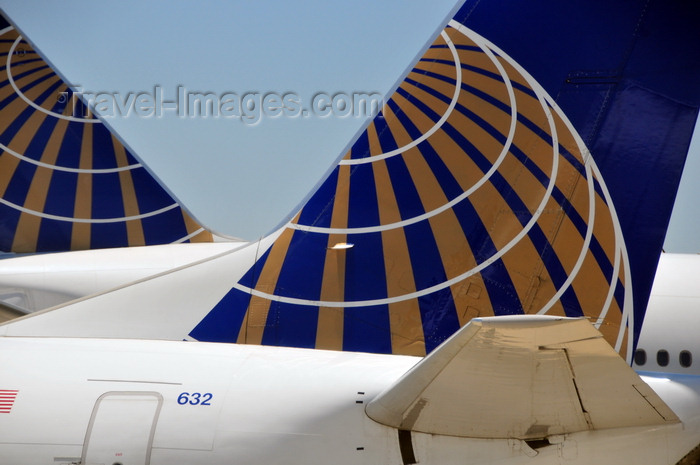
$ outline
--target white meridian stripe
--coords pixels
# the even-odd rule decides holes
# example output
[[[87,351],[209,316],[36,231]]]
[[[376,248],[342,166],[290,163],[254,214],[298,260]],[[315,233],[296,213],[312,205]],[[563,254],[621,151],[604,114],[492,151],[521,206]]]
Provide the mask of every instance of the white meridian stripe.
[[[77,218],[67,217],[43,213],[20,206],[8,201],[0,196],[0,203],[19,211],[43,218],[74,223],[87,223],[91,224],[114,223],[133,220],[141,219],[157,215],[172,209],[178,207],[178,203],[174,203],[166,207],[150,212],[138,215],[127,217],[96,219]]]
[[[13,156],[23,161],[34,164],[34,165],[58,171],[78,173],[101,174],[113,173],[117,172],[126,171],[142,167],[140,163],[130,165],[122,167],[101,169],[89,169],[71,168],[54,165],[35,160],[18,153],[3,144],[0,143],[0,149]]]
[[[625,286],[625,300],[621,324],[620,331],[615,348],[619,353],[624,337],[624,328],[626,327],[628,331],[628,339],[626,359],[631,365],[633,353],[632,354],[634,337],[634,319],[633,302],[632,287],[630,283],[629,287]],[[625,272],[626,282],[628,275],[631,284],[631,274],[626,249],[624,252],[623,258],[625,262]]]
[[[172,244],[176,244],[181,243],[194,237],[199,234],[206,230],[202,227],[201,227],[192,233],[170,243]]]
[[[402,295],[388,298],[357,301],[322,301],[280,296],[267,293],[236,283],[233,287],[239,290],[264,299],[298,305],[319,306],[337,308],[350,308],[394,303],[416,298],[439,291],[459,282],[479,272],[497,260],[516,245],[533,227],[543,212],[547,203],[551,197],[558,171],[559,158],[558,145],[553,144],[553,160],[552,171],[548,186],[544,196],[534,214],[522,230],[505,246],[486,260],[475,267],[453,278],[425,289]],[[538,98],[545,111],[553,138],[556,138],[556,129],[552,115],[542,95],[538,92]],[[476,37],[468,37],[483,47],[491,43],[473,33]],[[529,74],[521,73],[531,86],[533,79]],[[539,85],[537,89],[542,89]]]
[[[566,115],[556,103],[533,78],[534,83],[531,83],[539,92],[543,92],[548,104],[554,109],[573,136],[584,158],[584,162],[590,167],[598,181],[608,206],[614,227],[616,248],[620,253],[623,259],[625,275],[625,300],[620,331],[615,348],[619,352],[624,336],[624,329],[627,325],[630,332],[629,336],[633,338],[633,311],[631,311],[632,289],[632,283],[630,274],[629,259],[618,217],[613,202],[603,178],[590,152]],[[517,70],[527,78],[530,84],[531,76],[514,60],[508,60]],[[502,50],[489,42],[491,48],[503,57],[508,57]],[[630,360],[632,344],[628,344],[628,360]],[[625,324],[628,319],[631,323]]]
[[[294,223],[287,224],[290,229],[301,230],[307,232],[331,234],[357,234],[377,232],[400,228],[431,218],[451,208],[467,198],[487,182],[500,166],[507,155],[513,142],[517,124],[517,104],[511,81],[502,65],[488,48],[482,48],[498,69],[506,85],[510,100],[511,114],[511,122],[507,139],[500,154],[489,170],[477,182],[464,192],[449,202],[435,209],[407,220],[376,226],[356,228],[331,228],[302,225]],[[465,32],[453,26],[462,34]]]
[[[632,343],[634,335],[633,287],[628,254],[617,215],[606,184],[602,181],[602,176],[596,165],[592,166],[600,182],[601,187],[610,210],[615,226],[616,245],[622,257],[623,263],[623,269],[625,277],[625,294],[620,328],[617,340],[615,346],[615,350],[619,352],[623,341],[625,328],[628,330],[628,344],[626,358],[628,362],[631,362],[632,350]]]
[[[613,227],[616,239],[614,254],[614,262],[613,271],[611,277],[612,281],[601,312],[594,326],[599,329],[607,316],[612,302],[619,278],[621,264],[622,250],[621,245],[617,238],[617,233],[618,231],[615,223],[613,221]],[[609,201],[608,197],[604,193],[605,198]],[[599,178],[599,184],[603,184]],[[613,215],[612,210],[610,215]]]
[[[614,266],[612,275],[611,277],[612,281],[602,309],[594,326],[598,330],[606,318],[612,302],[619,278],[621,259],[621,251],[616,244],[615,251]]]
[[[615,350],[619,352],[623,341],[625,329],[627,326],[629,341],[633,341],[634,333],[633,290],[633,285],[630,270],[629,258],[624,238],[618,216],[608,189],[603,177],[591,155],[580,136],[571,123],[569,119],[549,95],[545,94],[548,102],[557,112],[574,137],[579,148],[583,147],[585,150],[584,154],[591,160],[591,167],[595,176],[598,180],[611,216],[614,227],[616,252],[620,253],[623,263],[625,295],[625,300],[623,305],[621,323],[617,340],[615,346]],[[632,343],[628,344],[626,358],[628,362],[631,362],[632,352]],[[520,67],[514,62],[514,66]],[[495,46],[494,49],[499,50]]]
[[[79,173],[111,173],[129,170],[143,166],[139,163],[123,167],[103,169],[84,169],[63,167],[46,163],[32,159],[21,154],[0,143],[0,149],[17,158],[35,165],[60,171]],[[13,45],[7,59],[7,68],[8,79],[18,95],[26,102],[44,112],[55,116],[57,115],[62,118],[67,118],[63,115],[59,115],[37,106],[32,102],[28,100],[24,94],[19,91],[15,84],[10,71],[10,58],[18,42],[22,37],[20,36]],[[0,30],[0,36],[15,29],[11,25],[7,28]],[[90,124],[98,120],[89,119]],[[85,120],[81,119],[79,120],[85,122]]]
[[[455,92],[448,108],[438,122],[426,132],[418,138],[403,146],[389,152],[365,158],[355,159],[344,159],[339,162],[340,165],[352,165],[370,163],[398,155],[416,146],[425,140],[438,130],[448,118],[455,107],[457,103],[461,88],[462,76],[461,63],[456,49],[446,33],[442,31],[441,35],[446,42],[453,55],[456,73]]]
[[[99,122],[100,120],[92,118],[90,119],[62,115],[46,109],[38,105],[30,99],[27,98],[20,90],[15,83],[11,71],[11,58],[17,45],[24,38],[20,35],[16,40],[11,47],[7,57],[7,62],[6,69],[9,82],[19,97],[23,99],[27,104],[44,113],[57,118],[75,122],[90,123],[90,124]]]
[[[595,218],[595,192],[590,164],[588,162],[585,164],[586,176],[588,183],[589,211],[587,229],[583,244],[576,263],[568,275],[566,280],[562,285],[546,304],[536,313],[540,314],[545,314],[560,298],[563,294],[571,285],[581,268],[589,249],[590,243],[592,237]],[[553,144],[558,146],[558,140],[555,144],[553,139]]]

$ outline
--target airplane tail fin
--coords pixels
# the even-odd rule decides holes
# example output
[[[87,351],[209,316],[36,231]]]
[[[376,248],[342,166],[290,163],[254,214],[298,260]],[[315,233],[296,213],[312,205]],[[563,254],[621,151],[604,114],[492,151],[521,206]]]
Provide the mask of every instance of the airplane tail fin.
[[[616,350],[629,359],[640,328],[654,272],[700,102],[697,89],[678,92],[674,85],[700,75],[697,41],[681,41],[698,32],[680,10],[671,13],[658,2],[639,9],[609,8],[607,21],[580,37],[579,28],[599,19],[608,2],[580,2],[573,7],[552,1],[543,5],[534,27],[553,20],[567,39],[562,41],[543,28],[548,41],[540,50],[526,33],[533,25],[521,22],[519,12],[532,2],[504,2],[512,27],[504,29],[489,5],[468,1],[406,76],[376,118],[361,132],[346,154],[288,224],[281,227],[271,245],[262,247],[255,264],[189,335],[195,339],[421,355],[431,351],[473,317],[535,313],[590,318]],[[572,42],[580,49],[591,44],[606,44],[607,50],[592,49],[578,55],[565,47]],[[664,51],[658,41],[677,45],[678,57]],[[660,63],[682,74],[667,76],[656,69]],[[622,35],[625,41],[604,42]],[[560,20],[560,8],[570,9]]]
[[[202,276],[193,268],[178,277],[178,271],[135,286],[70,306],[88,332],[116,337],[135,337],[133,323],[112,326],[128,329],[128,334],[104,327],[105,315],[125,323],[124,303],[155,289],[183,289],[199,278],[201,299],[173,298],[167,311],[133,307],[128,314],[147,322],[162,321],[160,328],[139,328],[137,333],[172,338],[415,355],[427,354],[475,317],[532,314],[588,318],[615,349],[629,360],[641,327],[655,268],[700,103],[699,11],[689,1],[673,5],[656,0],[632,5],[596,0],[527,2],[513,0],[483,2],[468,0],[396,87],[396,91],[289,222],[268,237],[210,265],[213,275]],[[5,328],[9,335],[38,328],[41,317],[53,331],[60,316],[53,310]]]
[[[48,252],[183,242],[212,242],[212,234],[194,221],[181,206],[105,126],[91,114],[70,88],[15,29],[0,15],[0,252]]]

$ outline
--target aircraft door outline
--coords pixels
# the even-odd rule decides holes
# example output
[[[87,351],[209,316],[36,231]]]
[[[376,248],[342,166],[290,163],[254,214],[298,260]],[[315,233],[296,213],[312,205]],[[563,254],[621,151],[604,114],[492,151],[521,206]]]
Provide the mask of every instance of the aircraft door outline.
[[[96,400],[86,432],[80,463],[84,465],[149,465],[153,441],[156,427],[163,402],[163,397],[160,393],[152,391],[111,391],[103,394]]]

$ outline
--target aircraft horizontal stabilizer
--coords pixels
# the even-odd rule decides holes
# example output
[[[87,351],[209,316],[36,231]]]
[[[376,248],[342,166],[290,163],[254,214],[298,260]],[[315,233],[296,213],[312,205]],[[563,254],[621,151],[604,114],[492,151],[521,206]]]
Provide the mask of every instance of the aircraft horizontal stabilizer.
[[[366,413],[377,422],[404,430],[460,437],[538,439],[554,435],[597,429],[668,424],[678,422],[678,418],[623,360],[587,320],[548,316],[526,316],[478,318],[473,320],[367,405]]]

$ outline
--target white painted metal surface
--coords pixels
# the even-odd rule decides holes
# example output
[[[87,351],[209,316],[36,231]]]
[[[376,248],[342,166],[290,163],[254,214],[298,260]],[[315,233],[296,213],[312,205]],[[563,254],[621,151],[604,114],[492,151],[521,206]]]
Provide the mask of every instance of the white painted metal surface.
[[[109,392],[158,393],[163,399],[152,440],[151,465],[264,465],[272,463],[307,465],[331,462],[342,465],[402,463],[397,430],[372,421],[365,413],[366,404],[398,380],[421,359],[407,357],[267,347],[159,341],[32,338],[0,338],[0,389],[15,389],[19,391],[10,413],[0,415],[0,465],[29,465],[78,462],[97,399]],[[677,412],[683,423],[607,429],[552,436],[544,446],[517,439],[463,438],[414,432],[409,437],[419,464],[462,465],[491,463],[506,464],[674,464],[700,441],[700,377],[645,378],[664,401]],[[463,396],[479,398],[481,393],[466,389]],[[484,399],[484,415],[488,414],[491,399]],[[112,463],[131,465],[137,462],[116,459]],[[493,376],[498,376],[498,363],[492,365]],[[533,394],[524,389],[522,397]]]
[[[698,332],[700,325],[700,255],[666,254],[661,255],[653,285],[647,312],[637,348],[645,351],[647,360],[644,365],[633,364],[635,369],[643,371],[700,375],[700,350]],[[668,365],[662,366],[657,363],[657,355],[660,350],[668,352]],[[691,366],[681,366],[680,355],[683,350],[691,354]]]
[[[59,253],[30,255],[7,258],[0,260],[0,300],[25,309],[31,312],[63,304],[75,299],[102,292],[139,280],[235,250],[248,244],[244,242],[222,242],[214,243],[175,244],[126,248],[104,249]]]
[[[5,325],[0,325],[0,334],[11,335],[72,337],[102,337],[183,340],[192,329],[221,299],[232,286],[254,263],[257,247],[246,244],[239,248],[232,247],[219,254],[179,268],[142,279],[130,284],[81,300],[70,302],[65,306],[37,312]],[[273,236],[267,240],[275,240]]]
[[[407,430],[462,437],[536,439],[582,431],[677,423],[678,419],[626,364],[586,319],[573,320],[559,317],[527,316],[477,318],[428,356],[390,389],[384,392],[368,405],[367,414],[381,423]]]

